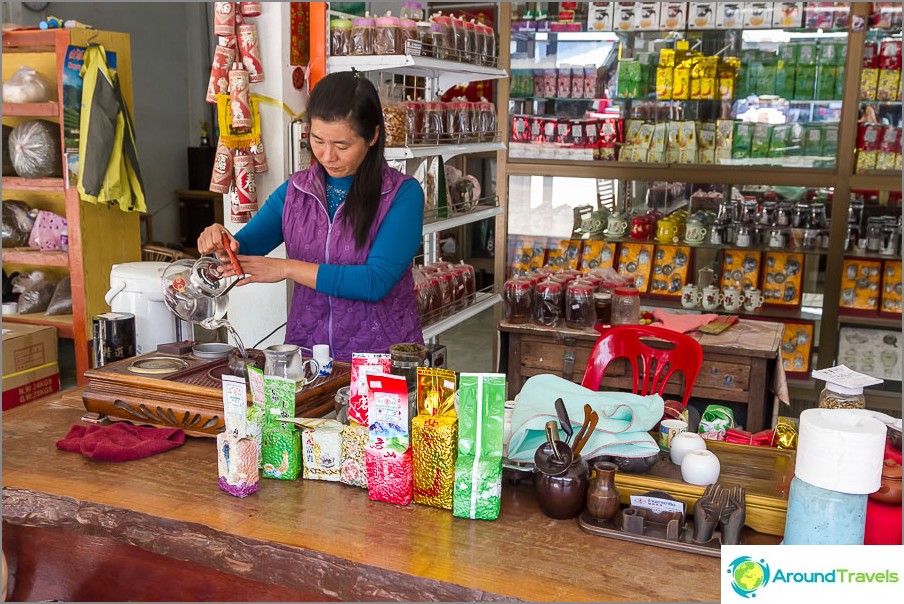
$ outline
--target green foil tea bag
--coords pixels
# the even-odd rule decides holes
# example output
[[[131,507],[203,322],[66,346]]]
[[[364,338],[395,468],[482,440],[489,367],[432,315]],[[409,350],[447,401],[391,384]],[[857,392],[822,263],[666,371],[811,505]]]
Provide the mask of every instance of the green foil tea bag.
[[[459,382],[459,425],[458,456],[455,467],[455,479],[453,497],[453,516],[464,518],[492,520],[497,518],[500,512],[504,413],[506,385],[505,374],[484,374],[462,373]]]
[[[263,477],[287,480],[294,480],[299,476],[302,467],[301,458],[301,443],[299,431],[292,424],[282,425],[281,423],[271,422],[263,430]]]
[[[246,428],[248,437],[254,442],[258,452],[259,467],[262,467],[262,434],[266,419],[266,399],[263,370],[248,364],[246,367],[249,379],[249,385],[252,397],[252,405],[248,407]]]

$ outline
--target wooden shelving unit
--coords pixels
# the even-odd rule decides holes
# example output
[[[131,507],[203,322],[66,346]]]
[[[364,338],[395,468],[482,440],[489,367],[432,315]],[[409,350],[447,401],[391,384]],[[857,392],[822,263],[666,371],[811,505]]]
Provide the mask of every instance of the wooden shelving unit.
[[[3,316],[3,322],[53,326],[59,337],[74,340],[77,379],[80,386],[85,384],[84,372],[91,367],[91,317],[110,310],[103,297],[109,287],[109,274],[113,264],[141,260],[138,214],[80,201],[74,175],[64,177],[32,179],[15,177],[3,177],[3,199],[21,199],[33,207],[66,216],[69,241],[69,252],[46,252],[19,248],[2,250],[3,264],[7,271],[39,267],[46,268],[56,276],[67,273],[71,281],[73,311],[71,315],[49,316],[42,313]],[[55,99],[45,103],[3,104],[3,123],[13,126],[29,118],[46,119],[63,125],[64,107],[63,69],[69,46],[86,48],[91,43],[102,44],[107,51],[117,54],[116,68],[124,98],[131,111],[133,107],[129,34],[83,29],[4,31],[2,38],[4,82],[22,65],[28,65],[53,84]],[[60,138],[61,149],[65,149],[62,128]],[[64,176],[68,166],[62,165]]]

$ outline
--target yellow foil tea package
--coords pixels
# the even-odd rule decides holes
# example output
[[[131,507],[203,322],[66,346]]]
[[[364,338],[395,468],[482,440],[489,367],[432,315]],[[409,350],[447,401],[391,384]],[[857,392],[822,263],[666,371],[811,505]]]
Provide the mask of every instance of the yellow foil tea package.
[[[787,417],[778,417],[776,426],[773,432],[772,446],[782,449],[796,449],[798,437],[798,426],[795,419]]]
[[[452,498],[458,446],[458,419],[455,411],[454,400],[456,382],[454,371],[435,368],[418,368],[417,378],[418,414],[412,421],[412,441],[415,502],[445,509],[452,509]]]

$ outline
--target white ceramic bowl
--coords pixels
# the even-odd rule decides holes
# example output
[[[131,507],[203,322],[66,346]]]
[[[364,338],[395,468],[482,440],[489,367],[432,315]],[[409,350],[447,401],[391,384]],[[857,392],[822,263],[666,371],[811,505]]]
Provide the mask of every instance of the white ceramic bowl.
[[[706,445],[705,440],[698,434],[690,432],[682,432],[673,436],[670,447],[670,460],[676,465],[682,465],[682,461],[689,452],[699,450],[706,450]]]
[[[720,474],[720,463],[718,457],[710,451],[705,449],[689,451],[682,460],[681,466],[681,474],[684,481],[691,484],[704,486],[717,482]]]

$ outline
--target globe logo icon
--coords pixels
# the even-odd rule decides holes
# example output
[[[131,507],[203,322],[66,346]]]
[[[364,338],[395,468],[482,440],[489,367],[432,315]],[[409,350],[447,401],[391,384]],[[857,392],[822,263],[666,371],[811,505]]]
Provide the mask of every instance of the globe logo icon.
[[[734,591],[739,595],[746,598],[756,597],[756,591],[768,584],[770,577],[770,570],[768,564],[763,560],[757,561],[748,556],[741,556],[732,561],[729,565],[727,571],[732,577],[731,585]]]

